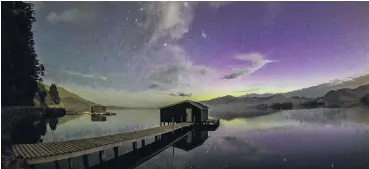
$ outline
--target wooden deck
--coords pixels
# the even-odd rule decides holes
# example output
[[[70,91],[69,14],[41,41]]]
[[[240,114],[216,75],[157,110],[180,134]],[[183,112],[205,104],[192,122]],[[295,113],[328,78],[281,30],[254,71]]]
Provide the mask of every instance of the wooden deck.
[[[125,133],[106,136],[91,138],[58,142],[43,143],[33,144],[18,144],[12,146],[13,152],[16,156],[21,155],[27,159],[28,164],[35,164],[55,161],[80,156],[113,148],[123,145],[124,142],[129,141],[143,139],[146,137],[159,135],[165,133],[175,130],[190,126],[193,124],[191,123],[177,123],[177,124],[162,126],[143,130]]]

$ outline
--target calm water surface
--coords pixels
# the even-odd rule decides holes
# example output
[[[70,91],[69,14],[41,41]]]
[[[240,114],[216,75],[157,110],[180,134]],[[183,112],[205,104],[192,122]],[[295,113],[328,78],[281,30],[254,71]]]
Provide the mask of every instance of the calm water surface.
[[[369,111],[361,108],[353,108],[349,109],[327,109],[293,110],[276,113],[260,117],[248,118],[238,118],[230,120],[222,120],[219,128],[215,131],[200,133],[203,143],[187,149],[171,147],[138,166],[137,168],[274,168],[345,168],[349,169],[358,168],[369,168]],[[117,112],[117,116],[110,116],[106,122],[92,122],[89,116],[80,116],[57,126],[56,130],[52,131],[49,128],[47,133],[43,138],[45,142],[68,140],[100,136],[131,131],[159,126],[159,110],[121,110],[112,112]],[[131,144],[127,142],[127,146],[120,147],[120,152],[129,151]],[[107,159],[112,158],[112,152],[107,152]],[[82,160],[77,158],[76,165]]]

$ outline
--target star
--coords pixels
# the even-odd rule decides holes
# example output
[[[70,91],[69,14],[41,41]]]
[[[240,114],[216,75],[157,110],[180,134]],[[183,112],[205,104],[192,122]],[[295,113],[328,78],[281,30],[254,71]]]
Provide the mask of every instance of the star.
[[[201,35],[203,38],[207,38],[207,36],[203,31]]]

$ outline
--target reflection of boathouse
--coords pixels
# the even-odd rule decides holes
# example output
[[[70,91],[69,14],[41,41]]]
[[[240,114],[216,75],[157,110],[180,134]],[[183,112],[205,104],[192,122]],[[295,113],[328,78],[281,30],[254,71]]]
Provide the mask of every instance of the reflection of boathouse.
[[[176,123],[186,122],[190,122],[197,123],[206,122],[208,119],[208,107],[199,102],[198,102],[187,100],[184,101],[165,106],[161,107],[160,108],[160,121],[163,122],[172,122],[172,120]]]
[[[208,137],[208,131],[200,130],[194,130],[189,133],[189,134],[179,141],[175,143],[174,147],[187,151],[189,151],[201,145],[205,142]]]
[[[107,119],[105,115],[99,114],[91,114],[91,121],[106,121]]]

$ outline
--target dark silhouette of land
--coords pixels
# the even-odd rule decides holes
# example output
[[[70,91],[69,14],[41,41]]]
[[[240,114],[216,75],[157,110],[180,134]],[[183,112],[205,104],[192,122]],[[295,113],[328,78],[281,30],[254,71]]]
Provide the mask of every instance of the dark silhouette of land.
[[[40,64],[34,49],[34,41],[32,29],[32,23],[35,22],[34,11],[32,7],[32,4],[23,2],[1,2],[2,6],[2,16],[1,20],[2,26],[2,48],[1,52],[2,58],[2,106],[33,106],[33,98],[38,89],[37,81],[42,81],[41,75],[42,77],[44,74],[44,66]]]

